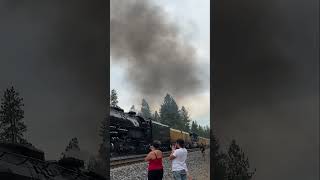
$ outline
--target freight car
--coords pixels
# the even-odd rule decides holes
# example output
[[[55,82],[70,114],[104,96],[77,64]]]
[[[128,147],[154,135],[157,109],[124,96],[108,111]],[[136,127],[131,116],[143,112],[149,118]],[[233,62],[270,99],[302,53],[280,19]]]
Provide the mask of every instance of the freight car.
[[[175,143],[177,140],[178,139],[183,139],[185,142],[186,148],[190,148],[193,146],[191,146],[192,144],[190,134],[186,132],[179,130],[171,128],[170,129],[170,138],[171,144]]]
[[[170,140],[171,144],[175,143],[177,139],[183,139],[185,142],[186,148],[193,148],[198,147],[201,145],[209,146],[210,140],[206,138],[198,136],[198,135],[194,133],[190,133],[175,129],[171,128],[170,129]]]
[[[18,144],[4,143],[0,143],[0,179],[7,180],[68,180],[105,180],[107,179],[93,172],[85,170],[83,161],[73,158],[64,158],[58,161],[45,161],[43,152],[32,147],[27,146]]]
[[[208,147],[210,144],[210,140],[206,138],[202,137],[199,137],[198,143],[198,147],[199,146],[205,145],[203,146]]]
[[[161,142],[160,149],[164,151],[170,150],[170,145],[180,138],[184,140],[187,148],[193,148],[197,147],[201,144],[208,145],[210,140],[203,138],[199,137],[196,133],[190,133],[175,129],[171,128],[167,125],[136,115],[136,113],[132,112],[125,113],[121,108],[117,107],[112,107],[110,110],[110,136],[111,156],[114,156],[128,154],[134,154],[145,153],[149,151],[149,145],[153,140],[157,140]],[[201,140],[201,143],[198,142]]]

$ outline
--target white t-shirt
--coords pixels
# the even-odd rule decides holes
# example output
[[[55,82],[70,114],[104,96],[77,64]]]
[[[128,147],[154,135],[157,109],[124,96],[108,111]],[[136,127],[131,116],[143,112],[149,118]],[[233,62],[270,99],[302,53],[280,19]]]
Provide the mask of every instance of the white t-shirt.
[[[174,151],[173,156],[177,157],[176,158],[172,160],[172,171],[177,171],[184,170],[188,171],[187,168],[186,162],[185,162],[187,158],[187,150],[184,148],[179,148]]]

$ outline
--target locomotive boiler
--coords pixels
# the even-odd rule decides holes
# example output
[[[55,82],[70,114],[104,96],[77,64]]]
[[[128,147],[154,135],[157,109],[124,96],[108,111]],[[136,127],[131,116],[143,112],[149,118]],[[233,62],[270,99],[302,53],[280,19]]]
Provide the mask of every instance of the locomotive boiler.
[[[116,153],[117,154],[123,154],[142,153],[147,151],[148,145],[151,141],[151,121],[143,118],[141,116],[137,116],[135,112],[125,113],[121,108],[115,107],[110,108],[110,143],[111,151],[112,155]]]

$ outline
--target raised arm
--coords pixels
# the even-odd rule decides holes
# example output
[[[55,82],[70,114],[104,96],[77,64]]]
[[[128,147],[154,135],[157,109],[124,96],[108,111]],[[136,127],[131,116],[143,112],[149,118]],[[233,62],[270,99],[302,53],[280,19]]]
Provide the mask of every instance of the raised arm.
[[[172,160],[176,158],[176,155],[175,157],[172,153],[169,157],[169,160]]]
[[[151,152],[145,157],[145,159],[143,160],[148,161],[150,160],[153,159],[153,156]]]
[[[172,151],[169,157],[169,160],[172,160],[176,158],[176,150],[175,152],[176,149],[174,145],[172,148]]]

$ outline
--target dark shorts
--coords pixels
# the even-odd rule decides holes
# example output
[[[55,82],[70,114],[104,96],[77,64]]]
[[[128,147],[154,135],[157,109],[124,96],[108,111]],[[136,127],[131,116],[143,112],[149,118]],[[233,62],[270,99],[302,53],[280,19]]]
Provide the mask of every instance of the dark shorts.
[[[148,180],[162,180],[163,176],[163,170],[150,170],[152,171],[148,171]]]

